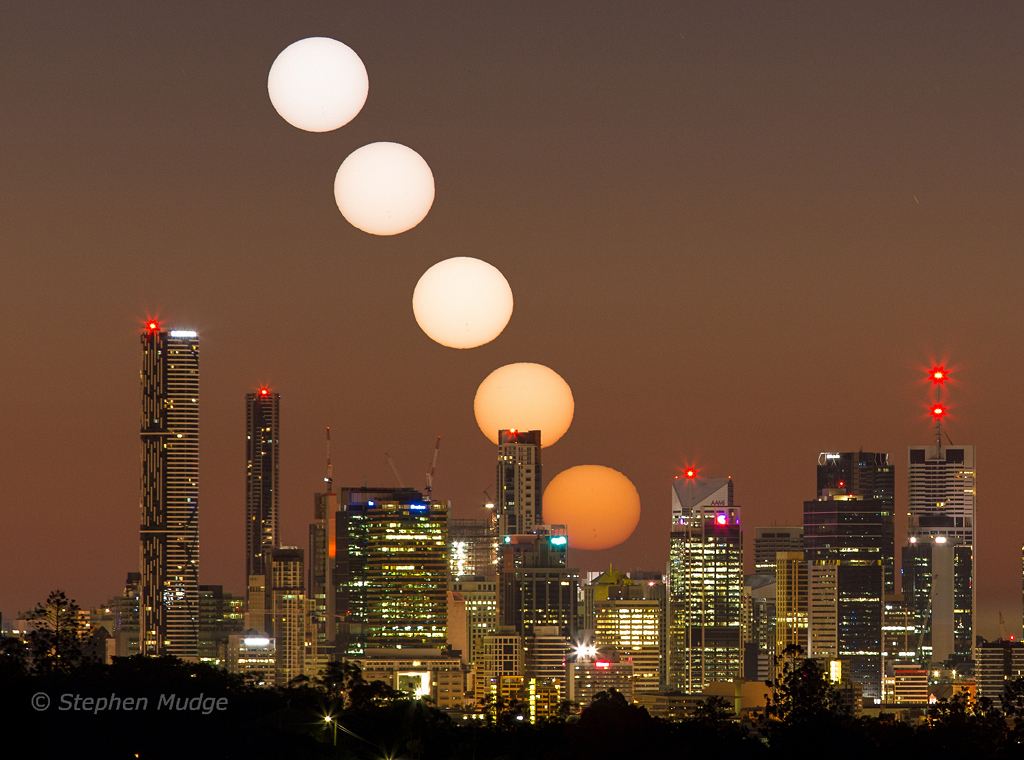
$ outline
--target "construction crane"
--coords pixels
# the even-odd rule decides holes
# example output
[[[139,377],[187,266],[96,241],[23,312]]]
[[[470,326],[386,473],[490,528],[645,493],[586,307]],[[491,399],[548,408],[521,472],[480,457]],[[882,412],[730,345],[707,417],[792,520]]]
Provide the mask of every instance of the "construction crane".
[[[400,488],[404,488],[404,484],[395,464],[389,453],[385,452],[385,456],[387,461],[391,468],[395,476],[398,481]]]
[[[436,442],[432,460],[429,471],[426,474],[426,481],[425,492],[428,503],[431,499],[434,478],[439,451],[441,437],[438,435]]]

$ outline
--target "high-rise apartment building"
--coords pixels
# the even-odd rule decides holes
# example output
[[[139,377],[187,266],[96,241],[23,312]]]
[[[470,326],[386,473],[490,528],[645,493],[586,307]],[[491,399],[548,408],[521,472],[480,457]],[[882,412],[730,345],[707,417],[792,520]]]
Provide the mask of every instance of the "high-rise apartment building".
[[[265,560],[268,551],[279,546],[279,417],[280,395],[265,388],[246,394],[246,567],[245,577],[268,574]]]
[[[500,536],[532,533],[536,526],[543,523],[542,514],[541,431],[500,430],[499,434],[497,476],[498,532]]]
[[[304,582],[304,551],[297,547],[280,547],[267,550],[267,608],[270,620],[270,634],[276,641],[276,663],[274,680],[277,685],[283,686],[296,677],[304,674],[305,662],[305,635],[306,613]]]
[[[141,400],[140,431],[141,444],[140,553],[140,647],[143,654],[196,658],[198,654],[199,620],[199,344],[197,332],[185,330],[163,331],[157,322],[149,322],[141,337]]]
[[[908,545],[903,552],[903,589],[907,604],[913,609],[921,643],[919,658],[925,663],[940,663],[952,658],[962,660],[973,657],[974,633],[975,582],[974,534],[976,515],[975,446],[943,446],[937,441],[936,445],[910,447],[908,459],[909,490]]]
[[[879,512],[882,523],[882,533],[883,541],[881,555],[885,593],[895,593],[895,467],[890,461],[889,453],[857,452],[823,452],[819,455],[817,469],[817,494],[821,494],[824,489],[836,490],[851,495],[880,500],[882,507]]]
[[[882,513],[891,509],[882,498],[846,494],[840,489],[824,489],[819,499],[804,502],[804,558],[811,563],[808,582],[812,600],[815,592],[814,563],[836,562],[838,659],[848,662],[852,682],[862,685],[865,699],[881,698],[882,661],[882,639],[884,584],[882,564],[887,518]],[[811,607],[810,632],[816,630]]]
[[[731,479],[676,478],[673,484],[672,525],[670,540],[669,684],[690,694],[699,693],[709,682],[743,677],[743,538],[739,507],[733,505],[733,484]]]

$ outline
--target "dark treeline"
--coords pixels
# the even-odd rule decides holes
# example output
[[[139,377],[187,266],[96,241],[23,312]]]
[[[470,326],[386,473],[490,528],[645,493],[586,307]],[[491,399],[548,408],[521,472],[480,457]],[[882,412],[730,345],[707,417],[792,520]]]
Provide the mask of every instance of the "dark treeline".
[[[613,691],[600,694],[576,716],[564,708],[556,718],[531,726],[523,703],[493,705],[486,719],[454,720],[423,700],[412,700],[381,682],[366,682],[355,665],[334,662],[316,679],[299,678],[284,688],[265,688],[223,670],[170,657],[114,658],[113,664],[103,664],[99,648],[60,611],[72,609],[73,601],[51,597],[46,606],[40,605],[28,643],[12,638],[0,639],[0,690],[8,747],[30,747],[29,757],[177,758],[252,757],[455,760],[583,760],[699,757],[706,753],[729,758],[793,758],[813,755],[842,759],[906,758],[952,752],[978,758],[1021,758],[1024,754],[1024,679],[1008,683],[1001,711],[983,699],[972,705],[962,695],[932,707],[926,724],[916,727],[884,718],[851,718],[817,661],[789,657],[779,680],[765,685],[769,704],[761,713],[737,722],[725,700],[712,697],[702,703],[692,718],[677,723],[654,718]]]
[[[770,707],[750,721],[736,722],[723,699],[709,698],[690,720],[672,722],[656,719],[615,692],[599,694],[579,715],[569,715],[533,726],[521,719],[523,704],[497,705],[489,719],[461,726],[423,700],[411,700],[380,682],[366,683],[356,667],[334,662],[320,678],[295,682],[285,688],[256,687],[242,678],[212,667],[165,657],[116,658],[110,666],[85,656],[70,666],[35,663],[24,643],[9,638],[2,643],[0,682],[8,738],[30,741],[34,757],[156,758],[274,756],[281,752],[292,758],[532,759],[593,760],[604,758],[677,758],[712,753],[731,758],[791,758],[826,751],[831,758],[913,757],[935,752],[962,752],[980,758],[1021,758],[1024,721],[1015,726],[1015,717],[1024,714],[1024,691],[1015,683],[1016,694],[1004,713],[958,699],[934,707],[929,723],[918,728],[886,719],[854,719],[845,714],[834,691],[814,661],[803,661],[769,689]],[[37,711],[38,694],[45,694],[48,707]]]

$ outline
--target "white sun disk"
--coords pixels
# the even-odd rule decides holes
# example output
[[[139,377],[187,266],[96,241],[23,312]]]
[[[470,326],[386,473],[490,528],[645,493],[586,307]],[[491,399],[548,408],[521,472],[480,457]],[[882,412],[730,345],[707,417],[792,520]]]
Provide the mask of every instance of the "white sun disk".
[[[354,226],[368,233],[382,236],[398,234],[414,227],[424,219],[433,202],[435,190],[432,172],[422,157],[413,150],[401,144],[389,142],[376,142],[361,147],[347,157],[337,172],[334,185],[335,200],[344,217]]]
[[[507,281],[500,271],[489,263],[470,257],[455,257],[435,264],[422,275],[415,288],[412,301],[413,310],[416,321],[427,336],[444,346],[461,349],[473,348],[494,340],[504,329],[511,317],[513,309],[513,294]]]
[[[268,78],[268,92],[274,108],[287,122],[300,129],[313,132],[324,132],[336,129],[351,121],[360,111],[368,95],[368,79],[366,69],[358,55],[344,43],[325,37],[314,37],[300,40],[290,45],[278,55],[271,68]]]

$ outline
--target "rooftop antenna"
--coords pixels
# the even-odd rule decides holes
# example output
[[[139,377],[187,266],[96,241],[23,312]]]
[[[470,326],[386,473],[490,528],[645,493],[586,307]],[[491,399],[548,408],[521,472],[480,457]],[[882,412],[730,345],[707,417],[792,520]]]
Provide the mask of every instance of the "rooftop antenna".
[[[948,412],[948,407],[942,403],[942,389],[949,373],[944,366],[937,365],[932,367],[929,372],[929,376],[936,390],[936,401],[930,407],[931,416],[935,419],[936,427],[936,441],[937,445],[941,450],[942,444],[942,438],[944,430],[943,423],[943,419]],[[947,431],[946,437],[950,444],[953,445]]]
[[[328,425],[326,431],[326,444],[327,466],[327,475],[325,479],[327,486],[327,493],[329,494],[333,493],[333,476],[330,452],[330,427]]]

